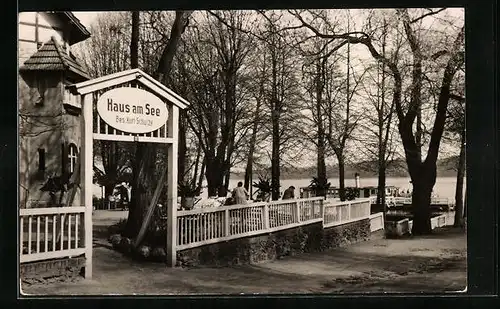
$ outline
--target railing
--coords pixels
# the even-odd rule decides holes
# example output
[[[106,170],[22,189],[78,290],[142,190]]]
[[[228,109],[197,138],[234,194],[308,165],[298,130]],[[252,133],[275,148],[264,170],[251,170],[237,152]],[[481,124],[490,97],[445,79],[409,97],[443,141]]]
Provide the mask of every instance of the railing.
[[[20,209],[20,249],[20,263],[81,255],[85,253],[84,228],[84,221],[85,207],[58,207],[56,208],[44,208]]]
[[[455,216],[454,218],[455,213],[453,212],[449,212],[439,216],[431,218],[431,229],[434,229],[438,227],[449,226],[453,225]],[[408,224],[408,228],[411,233],[413,225],[413,220],[409,220]]]
[[[328,200],[330,199],[325,200],[324,209],[324,219],[323,223],[324,227],[329,227],[348,223],[364,219],[369,218],[370,214],[370,209],[371,205],[369,197],[362,199],[358,199],[351,201],[347,201],[338,203]]]
[[[387,205],[392,206],[408,204],[412,204],[412,197],[388,196],[387,195],[386,200]],[[432,197],[431,200],[431,204],[438,205],[450,205],[450,202],[448,198],[438,197]],[[369,198],[371,203],[375,205],[377,198],[376,196],[372,196],[370,197]]]
[[[370,231],[373,232],[383,229],[384,229],[384,217],[382,212],[381,212],[371,215],[370,216]]]
[[[322,221],[322,214],[323,198],[321,197],[303,199],[275,201],[268,203],[256,203],[245,205],[226,206],[215,208],[210,208],[186,211],[179,211],[177,215],[178,236],[176,249],[180,250],[218,242],[286,229],[293,227]]]

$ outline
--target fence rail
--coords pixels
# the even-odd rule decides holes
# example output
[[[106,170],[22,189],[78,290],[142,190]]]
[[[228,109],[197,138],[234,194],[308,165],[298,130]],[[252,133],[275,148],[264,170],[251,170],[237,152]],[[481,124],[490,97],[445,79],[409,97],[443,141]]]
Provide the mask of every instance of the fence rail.
[[[391,196],[386,196],[386,202],[388,206],[394,206],[399,205],[410,204],[412,203],[412,199],[411,197]],[[436,205],[449,205],[451,204],[449,199],[445,197],[432,197],[431,200],[431,204]],[[373,197],[369,197],[371,203],[374,204],[378,201],[376,196],[371,196]]]
[[[190,211],[180,211],[177,215],[177,223],[179,232],[177,239],[177,249],[180,250],[232,239],[245,237],[279,230],[320,221],[322,220],[322,197],[304,199],[275,201],[268,203],[256,203],[245,205],[226,206],[217,208],[209,208]]]
[[[383,213],[379,212],[372,215],[370,215],[370,231],[373,232],[383,229],[384,229],[384,217]]]
[[[84,232],[84,223],[85,207],[59,207],[57,208],[46,208],[20,209],[19,223],[20,229],[20,240],[19,244],[20,258],[20,263],[79,255],[85,253]]]
[[[325,227],[334,226],[368,218],[370,214],[370,204],[368,199],[361,199],[354,201],[338,203],[339,202],[319,197],[301,199],[274,201],[267,203],[255,203],[247,205],[240,205],[184,211],[178,211],[177,216],[177,224],[178,232],[176,250],[181,250],[218,242],[261,234],[318,222],[323,222]]]
[[[370,198],[365,198],[363,199],[358,199],[351,201],[347,201],[338,203],[328,200],[330,199],[325,200],[324,209],[324,219],[323,223],[325,227],[329,227],[348,223],[364,219],[369,218],[370,214]]]

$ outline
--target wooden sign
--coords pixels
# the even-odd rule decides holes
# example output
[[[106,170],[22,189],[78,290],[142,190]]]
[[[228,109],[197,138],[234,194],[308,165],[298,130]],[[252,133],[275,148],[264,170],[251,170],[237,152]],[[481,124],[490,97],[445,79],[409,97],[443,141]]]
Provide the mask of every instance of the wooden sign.
[[[110,126],[118,130],[129,133],[146,133],[154,131],[165,125],[168,118],[168,111],[164,102],[152,93],[138,88],[123,87],[110,90],[101,95],[97,103],[97,111],[101,118]]]

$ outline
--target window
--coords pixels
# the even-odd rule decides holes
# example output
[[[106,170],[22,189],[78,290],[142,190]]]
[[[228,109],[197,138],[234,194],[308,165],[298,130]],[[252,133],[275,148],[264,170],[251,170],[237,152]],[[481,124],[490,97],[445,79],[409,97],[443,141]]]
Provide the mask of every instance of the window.
[[[76,167],[77,162],[78,150],[77,146],[73,143],[69,145],[68,154],[69,168],[69,172],[71,175],[74,171]]]

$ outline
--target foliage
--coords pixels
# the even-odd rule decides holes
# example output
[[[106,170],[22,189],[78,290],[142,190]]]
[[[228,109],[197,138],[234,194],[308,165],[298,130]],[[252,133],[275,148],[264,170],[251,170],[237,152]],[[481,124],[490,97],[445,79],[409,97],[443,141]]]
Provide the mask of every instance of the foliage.
[[[353,200],[357,198],[359,198],[360,194],[360,190],[359,188],[351,187],[346,187],[346,200]]]
[[[323,192],[327,192],[327,190],[331,187],[331,183],[327,181],[327,179],[322,180],[317,177],[313,177],[309,186],[311,188],[315,191],[315,192],[318,197],[318,193]]]
[[[254,193],[257,193],[257,199],[260,200],[266,200],[272,191],[271,180],[269,177],[265,176],[259,175],[259,181],[257,182],[253,182],[253,187],[257,188],[257,191]]]
[[[178,182],[178,195],[181,197],[194,197],[200,194],[201,187],[200,189],[200,187],[196,185],[194,180],[180,182]]]

